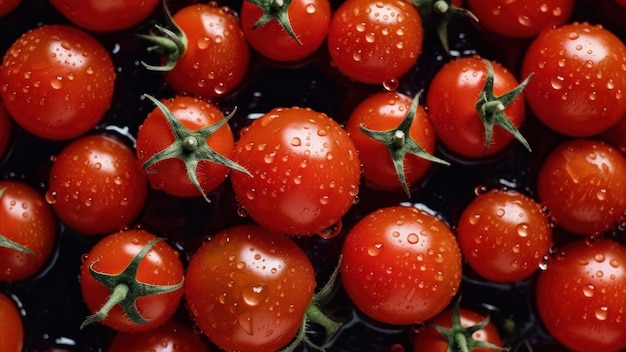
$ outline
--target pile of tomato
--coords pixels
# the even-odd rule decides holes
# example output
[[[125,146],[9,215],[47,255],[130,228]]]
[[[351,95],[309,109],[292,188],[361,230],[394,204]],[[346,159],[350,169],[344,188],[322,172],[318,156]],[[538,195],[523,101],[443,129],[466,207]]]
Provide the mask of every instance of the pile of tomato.
[[[93,1],[51,0],[0,1],[0,98],[0,351],[343,351],[552,351],[626,351],[626,88],[626,4],[623,0],[433,1],[429,0],[151,1]]]

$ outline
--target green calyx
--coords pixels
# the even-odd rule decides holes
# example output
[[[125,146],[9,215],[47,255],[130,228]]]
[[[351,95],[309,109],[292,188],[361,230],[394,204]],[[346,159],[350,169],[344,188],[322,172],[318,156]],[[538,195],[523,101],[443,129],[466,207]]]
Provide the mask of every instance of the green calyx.
[[[219,154],[208,146],[207,141],[217,130],[225,124],[232,115],[227,116],[215,124],[193,131],[184,126],[165,105],[155,98],[146,94],[145,96],[155,104],[162,112],[171,128],[174,135],[174,140],[172,144],[163,150],[155,154],[143,163],[142,167],[148,173],[156,173],[151,167],[155,164],[166,159],[176,158],[183,161],[187,170],[187,174],[190,180],[207,202],[211,202],[202,188],[198,179],[196,171],[200,161],[207,161],[221,165],[244,173],[252,177],[252,176],[245,168],[228,158]]]
[[[510,91],[500,96],[495,96],[494,91],[494,73],[492,63],[488,60],[483,60],[486,64],[488,69],[486,80],[476,105],[476,109],[484,125],[485,131],[485,144],[483,154],[489,147],[492,140],[494,125],[498,125],[511,134],[530,152],[531,149],[527,141],[506,115],[504,112],[505,108],[517,98],[523,91],[527,85],[533,74],[532,73],[519,85]]]
[[[0,234],[0,247],[8,248],[17,251],[26,253],[30,255],[35,255],[36,253],[24,246],[15,242],[8,238]],[[0,188],[0,198],[3,195],[7,188],[8,187],[2,187],[4,188]]]
[[[293,0],[246,0],[260,8],[263,12],[262,16],[258,20],[251,28],[255,29],[264,25],[274,19],[280,24],[283,28],[298,44],[302,45],[302,43],[294,31],[291,25],[288,14],[288,9]]]
[[[359,128],[363,133],[385,145],[389,151],[397,175],[407,197],[411,197],[409,186],[406,180],[404,165],[404,159],[407,154],[412,154],[429,161],[434,162],[448,166],[448,162],[432,155],[427,152],[410,136],[410,129],[414,119],[419,103],[419,94],[414,98],[407,114],[397,127],[389,130],[379,131],[372,130],[360,125]]]
[[[166,26],[155,24],[154,31],[147,35],[143,34],[138,34],[139,37],[144,39],[154,44],[146,49],[150,52],[155,52],[166,58],[166,63],[162,65],[151,65],[142,61],[143,66],[150,70],[157,71],[169,71],[173,69],[181,56],[185,53],[188,43],[187,38],[183,31],[174,21],[168,8],[165,0],[162,3],[164,10]]]
[[[441,43],[446,53],[450,53],[447,32],[448,25],[451,19],[461,17],[466,17],[478,22],[478,20],[473,13],[466,9],[457,7],[451,4],[451,0],[412,0],[413,4],[418,7],[421,17],[429,27],[434,27]]]
[[[136,255],[122,272],[118,274],[108,274],[96,271],[93,267],[94,261],[89,268],[90,273],[94,279],[109,289],[111,293],[107,301],[96,313],[86,318],[80,327],[82,329],[89,324],[101,321],[107,317],[110,310],[115,306],[119,304],[131,321],[136,324],[144,324],[148,322],[139,312],[136,305],[136,300],[141,297],[173,292],[183,287],[184,277],[180,283],[169,285],[155,285],[143,283],[137,280],[137,273],[139,265],[146,256],[151,248],[163,239],[159,238],[151,241],[143,247],[141,251]]]

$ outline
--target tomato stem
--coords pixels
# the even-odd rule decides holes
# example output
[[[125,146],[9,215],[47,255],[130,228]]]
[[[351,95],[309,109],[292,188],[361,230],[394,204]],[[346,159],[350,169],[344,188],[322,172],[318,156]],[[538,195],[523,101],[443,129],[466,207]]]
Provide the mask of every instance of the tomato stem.
[[[102,307],[95,313],[84,320],[80,327],[81,331],[86,325],[88,325],[92,323],[99,322],[105,319],[112,308],[121,302],[126,299],[129,289],[128,285],[124,284],[118,284],[113,290],[110,296]]]
[[[288,10],[293,0],[246,0],[260,8],[263,12],[262,16],[257,21],[252,28],[255,29],[265,25],[270,21],[274,19],[280,24],[289,36],[295,40],[298,44],[302,45],[302,43],[294,31],[288,15]]]
[[[173,69],[179,59],[186,51],[188,43],[186,35],[173,19],[165,0],[163,0],[162,4],[165,16],[165,27],[157,24],[154,27],[155,31],[147,35],[143,34],[137,34],[138,37],[152,42],[154,44],[146,50],[156,52],[166,58],[166,63],[162,65],[151,65],[142,61],[141,64],[149,70],[158,71],[169,71]]]
[[[443,48],[448,55],[450,52],[449,43],[447,37],[447,27],[452,18],[459,17],[464,17],[469,18],[474,21],[478,22],[477,18],[473,13],[466,9],[457,7],[451,4],[451,0],[412,0],[412,3],[417,6],[421,17],[425,23],[425,27],[433,27],[436,31]]]
[[[11,240],[8,238],[0,234],[0,247],[8,248],[17,251],[26,253],[30,255],[35,255],[36,253],[28,248]]]

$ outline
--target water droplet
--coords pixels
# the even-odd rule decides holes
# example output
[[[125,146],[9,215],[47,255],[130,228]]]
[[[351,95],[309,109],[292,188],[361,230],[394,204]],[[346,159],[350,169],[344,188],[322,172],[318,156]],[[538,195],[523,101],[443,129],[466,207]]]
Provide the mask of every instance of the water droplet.
[[[608,317],[608,307],[604,306],[601,306],[595,309],[595,317],[599,320],[603,321],[607,319]]]
[[[311,4],[307,4],[305,8],[305,12],[309,14],[312,14],[316,12],[316,5],[313,3],[309,3]]]
[[[242,297],[245,303],[250,306],[256,306],[260,303],[267,298],[268,292],[263,285],[254,285],[243,288]]]
[[[61,76],[57,76],[57,77],[51,80],[50,83],[51,87],[54,89],[61,89],[63,86],[62,78]]]
[[[532,20],[527,16],[521,15],[519,16],[518,17],[518,22],[523,26],[528,26],[526,27],[532,26]]]
[[[342,227],[342,223],[340,220],[339,222],[325,229],[317,235],[325,239],[329,239],[335,237],[341,232]]]
[[[574,40],[579,38],[579,33],[575,32],[570,32],[572,33],[569,33],[568,37],[570,40]]]
[[[407,241],[411,244],[415,244],[419,242],[419,238],[417,234],[413,233],[410,233],[407,237]]]
[[[588,297],[592,297],[595,293],[595,286],[591,284],[589,284],[585,286],[584,285],[582,289],[584,296]]]
[[[357,62],[360,62],[362,59],[362,52],[360,51],[355,51],[352,56],[353,60]]]
[[[516,230],[519,236],[522,237],[526,237],[528,236],[528,232],[529,226],[527,223],[521,223],[516,226]]]
[[[559,90],[563,88],[563,85],[564,77],[560,76],[556,76],[555,78],[551,79],[551,85],[553,89]]]
[[[301,144],[301,139],[297,137],[295,137],[291,139],[290,144],[293,146],[300,146]]]
[[[249,335],[253,335],[253,329],[252,324],[251,313],[242,313],[244,314],[240,314],[238,318],[239,324],[244,331]]]
[[[377,243],[369,247],[367,251],[370,256],[377,256],[381,254],[383,249],[383,244],[381,243]]]
[[[393,92],[397,90],[399,86],[399,81],[395,78],[390,78],[392,79],[385,80],[383,83],[383,87],[386,91]]]
[[[597,253],[596,255],[595,253],[594,259],[598,262],[603,262],[605,259],[605,255],[601,253]]]
[[[207,48],[210,44],[211,39],[208,37],[205,36],[200,38],[197,41],[197,47],[202,50]]]

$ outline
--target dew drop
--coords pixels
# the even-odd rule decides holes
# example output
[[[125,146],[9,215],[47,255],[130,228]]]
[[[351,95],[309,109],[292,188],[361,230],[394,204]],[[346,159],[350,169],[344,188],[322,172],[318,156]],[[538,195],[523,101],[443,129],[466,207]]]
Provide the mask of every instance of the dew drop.
[[[55,204],[57,200],[57,192],[53,191],[47,191],[45,195],[45,199],[48,204]]]
[[[413,233],[410,233],[407,237],[407,241],[411,244],[415,244],[419,242],[419,238],[417,234]]]
[[[305,8],[305,12],[309,14],[312,14],[316,12],[316,5],[312,3],[308,4],[307,4]]]
[[[595,286],[591,284],[587,284],[589,285],[583,286],[582,291],[583,291],[583,295],[587,297],[591,297],[594,296],[595,292]]]
[[[377,243],[369,247],[367,251],[369,255],[373,257],[377,256],[381,254],[383,250],[383,244],[381,243]]]
[[[572,33],[569,33],[568,37],[570,40],[574,40],[579,38],[579,33],[575,32],[570,32]]]
[[[268,292],[263,285],[252,285],[244,288],[242,293],[242,297],[245,303],[250,306],[256,306],[262,302],[267,296]]]
[[[516,226],[516,228],[517,234],[521,237],[526,237],[528,236],[528,232],[529,226],[527,223],[521,223]]]
[[[595,309],[595,317],[599,320],[603,321],[607,319],[608,317],[608,307],[604,306],[601,306]]]

